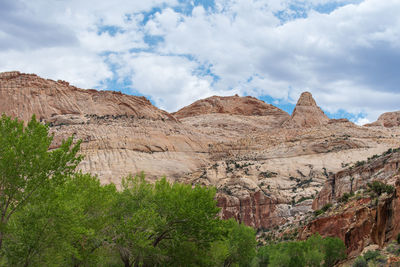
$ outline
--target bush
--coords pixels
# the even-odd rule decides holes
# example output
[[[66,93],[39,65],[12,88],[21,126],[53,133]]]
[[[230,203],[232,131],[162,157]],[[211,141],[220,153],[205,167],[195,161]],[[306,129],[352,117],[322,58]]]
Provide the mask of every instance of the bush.
[[[369,261],[373,261],[377,259],[380,255],[380,254],[379,250],[370,250],[366,252],[363,257],[364,257],[364,258],[367,262]]]
[[[331,267],[338,261],[345,258],[345,244],[338,238],[330,238],[332,237],[322,238],[319,234],[315,234],[305,241],[298,241],[284,242],[276,244],[272,244],[259,248],[257,256],[258,260],[258,266],[300,266],[298,267],[307,266],[324,266]]]
[[[378,196],[378,197],[384,193],[391,194],[393,194],[395,190],[395,189],[393,186],[385,184],[379,181],[374,181],[371,183],[367,183],[368,191]]]
[[[350,198],[354,196],[354,192],[348,193],[347,192],[343,194],[338,200],[338,202],[342,203],[346,203],[348,202]]]
[[[363,257],[359,256],[354,262],[352,266],[353,267],[366,267],[368,266],[367,262]]]
[[[329,203],[327,204],[322,207],[322,211],[325,212],[331,208],[333,206],[332,203]]]
[[[314,213],[315,216],[318,216],[324,213],[328,210],[333,206],[332,203],[327,203],[329,204],[325,204],[320,210],[315,210]]]
[[[321,210],[315,210],[314,213],[315,216],[318,216],[324,213],[324,211],[320,209]]]

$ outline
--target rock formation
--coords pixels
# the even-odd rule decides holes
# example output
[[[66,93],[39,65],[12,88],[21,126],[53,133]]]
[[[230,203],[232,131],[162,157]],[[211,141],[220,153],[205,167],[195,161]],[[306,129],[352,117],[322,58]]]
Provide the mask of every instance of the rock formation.
[[[370,124],[366,124],[365,126],[370,126],[368,127],[375,126],[379,126],[388,127],[388,128],[400,126],[400,111],[395,111],[397,112],[388,112],[383,114],[379,117],[377,121]]]
[[[122,177],[144,171],[150,180],[165,175],[172,181],[215,186],[218,190],[217,196],[223,218],[233,218],[260,229],[271,229],[277,226],[301,221],[312,213],[312,201],[319,194],[320,203],[330,198],[326,182],[335,173],[340,173],[346,164],[352,164],[400,145],[400,130],[397,126],[390,129],[382,127],[361,127],[345,120],[329,120],[318,107],[309,93],[303,93],[291,117],[284,111],[251,97],[211,97],[197,102],[173,114],[158,109],[143,97],[137,97],[109,91],[83,90],[70,85],[66,82],[43,79],[35,75],[16,72],[0,73],[0,111],[27,121],[33,114],[50,125],[50,131],[56,135],[52,146],[57,147],[63,139],[73,135],[82,140],[81,151],[86,157],[79,167],[84,171],[98,175],[102,183],[114,183],[119,185]],[[317,207],[323,204],[313,204]]]
[[[351,166],[335,174],[332,174],[318,195],[314,200],[313,205],[313,209],[318,209],[329,203],[336,203],[327,213],[314,219],[301,230],[300,237],[304,239],[313,233],[317,232],[324,236],[338,236],[344,241],[349,255],[352,256],[358,255],[368,245],[375,244],[382,247],[391,240],[395,239],[400,232],[400,159],[400,152],[390,149],[381,155],[375,155],[366,161],[359,161],[353,166]],[[394,186],[395,190],[394,194],[389,194],[385,193],[376,198],[372,198],[366,191],[366,185],[373,181],[379,181]],[[349,194],[355,191],[355,196],[350,198],[349,203],[340,199],[345,193]]]
[[[329,119],[324,113],[317,105],[310,92],[303,92],[300,97],[297,103],[293,112],[290,120],[285,123],[286,126],[293,127],[311,127],[320,126],[328,123]]]
[[[83,170],[98,175],[103,183],[112,182],[119,185],[122,177],[140,172],[145,171],[149,178],[155,178],[165,175],[171,179],[175,179],[185,173],[193,171],[203,165],[208,163],[207,157],[209,137],[199,134],[177,121],[174,116],[153,106],[148,100],[143,97],[130,96],[116,92],[79,89],[63,81],[46,80],[32,74],[22,74],[17,72],[0,73],[0,112],[28,121],[34,113],[39,120],[49,123],[51,132],[55,133],[53,147],[59,146],[61,140],[73,135],[82,140],[81,151],[86,157],[79,167]]]
[[[188,106],[181,109],[173,114],[175,116],[179,119],[183,118],[190,117],[207,114],[212,114],[216,113],[223,114],[239,115],[252,116],[275,116],[279,120],[283,121],[288,119],[289,115],[285,112],[278,108],[272,105],[266,103],[260,100],[250,96],[242,97],[236,95],[234,96],[223,97],[219,96],[213,96],[205,99],[199,100]]]

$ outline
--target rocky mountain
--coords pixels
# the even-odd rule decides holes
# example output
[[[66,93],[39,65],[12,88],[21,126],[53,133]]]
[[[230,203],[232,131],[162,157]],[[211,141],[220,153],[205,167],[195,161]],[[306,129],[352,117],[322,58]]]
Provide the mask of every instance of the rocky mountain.
[[[55,134],[53,147],[58,146],[63,139],[73,135],[83,140],[81,151],[86,157],[79,167],[83,170],[97,175],[103,183],[120,184],[122,177],[144,171],[150,180],[166,175],[169,180],[214,186],[218,189],[217,198],[223,218],[234,218],[258,229],[264,231],[308,223],[302,231],[301,237],[317,231],[327,235],[335,234],[326,230],[328,223],[340,222],[336,229],[357,229],[352,218],[364,204],[348,206],[348,212],[337,212],[337,217],[313,217],[313,209],[319,209],[329,202],[336,202],[346,192],[358,190],[372,179],[390,180],[398,168],[395,156],[375,158],[389,149],[400,147],[400,127],[395,124],[375,123],[368,127],[358,126],[345,119],[330,120],[317,105],[311,94],[306,92],[301,95],[291,116],[278,108],[254,98],[237,96],[223,97],[215,96],[198,101],[172,114],[156,108],[147,99],[109,91],[83,90],[70,85],[64,81],[55,81],[43,79],[35,75],[16,72],[0,73],[0,112],[27,121],[33,114],[50,125],[50,131]],[[342,236],[356,253],[365,245],[353,245],[361,240],[357,236],[361,229]],[[366,219],[375,214],[371,208]],[[362,163],[367,157],[374,161]]]

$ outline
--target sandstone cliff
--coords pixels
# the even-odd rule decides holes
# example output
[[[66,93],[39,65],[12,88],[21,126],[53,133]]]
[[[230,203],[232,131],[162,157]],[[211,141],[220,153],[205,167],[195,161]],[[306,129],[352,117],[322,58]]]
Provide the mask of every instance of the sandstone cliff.
[[[334,203],[333,208],[329,209],[326,213],[310,221],[300,232],[300,238],[306,238],[313,233],[317,232],[324,236],[339,236],[345,243],[349,256],[355,256],[361,253],[366,246],[374,244],[381,248],[386,245],[389,241],[395,239],[400,232],[400,175],[399,171],[400,157],[400,152],[390,149],[381,155],[375,155],[366,161],[359,161],[353,166],[331,175],[321,191],[315,199],[313,203],[313,208],[318,209],[329,203]],[[366,184],[375,180],[394,186],[395,190],[394,194],[389,194],[385,193],[377,198],[371,198],[370,194],[366,191]],[[343,199],[343,195],[355,192],[355,195],[350,197],[349,201]]]

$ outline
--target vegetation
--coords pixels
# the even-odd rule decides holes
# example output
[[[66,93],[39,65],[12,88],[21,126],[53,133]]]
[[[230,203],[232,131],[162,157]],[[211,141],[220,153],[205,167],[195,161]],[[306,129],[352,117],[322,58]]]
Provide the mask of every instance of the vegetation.
[[[307,266],[334,266],[334,264],[340,260],[345,258],[345,248],[344,244],[340,239],[331,237],[323,238],[319,235],[315,234],[305,241],[298,241],[284,242],[275,244],[271,244],[263,247],[258,250],[257,258],[257,262],[253,262],[253,265],[258,266],[300,266],[298,267]]]
[[[318,216],[324,213],[330,209],[333,205],[332,203],[328,203],[324,205],[321,209],[317,210],[314,211],[314,215],[317,216]]]
[[[220,220],[218,216],[219,209],[216,205],[215,189],[169,182],[164,178],[153,184],[146,182],[143,175],[124,178],[122,185],[122,191],[117,191],[114,185],[101,185],[96,177],[75,171],[82,158],[77,155],[80,143],[69,138],[57,149],[48,151],[53,138],[48,136],[48,127],[37,122],[35,117],[26,125],[3,115],[0,122],[0,204],[1,212],[0,243],[0,266],[7,266],[171,266],[192,266],[247,265],[256,254],[256,243],[254,230],[232,220],[226,221]]]
[[[373,196],[378,197],[384,193],[390,194],[389,195],[394,193],[395,189],[393,186],[385,184],[379,181],[372,181],[374,182],[370,183],[367,184],[368,190]]]
[[[152,184],[145,180],[144,174],[126,177],[122,182],[121,190],[117,190],[114,184],[102,185],[96,177],[75,170],[82,158],[78,154],[80,142],[69,138],[57,149],[49,150],[52,139],[48,134],[48,127],[37,122],[35,117],[26,125],[3,115],[0,122],[0,206],[1,210],[0,241],[0,266],[267,266],[331,266],[339,260],[345,257],[344,243],[337,238],[323,238],[317,234],[305,241],[294,241],[272,244],[256,249],[255,230],[233,220],[220,220],[218,214],[220,210],[216,205],[215,188],[172,183],[163,178]]]
[[[353,264],[353,267],[362,267],[373,266],[377,266],[377,264],[381,264],[379,266],[386,263],[386,260],[384,256],[382,255],[381,254],[379,250],[368,250],[363,256],[359,256],[355,261]]]
[[[354,192],[348,193],[347,192],[343,194],[338,200],[338,202],[343,203],[347,203],[352,196],[354,196]]]

